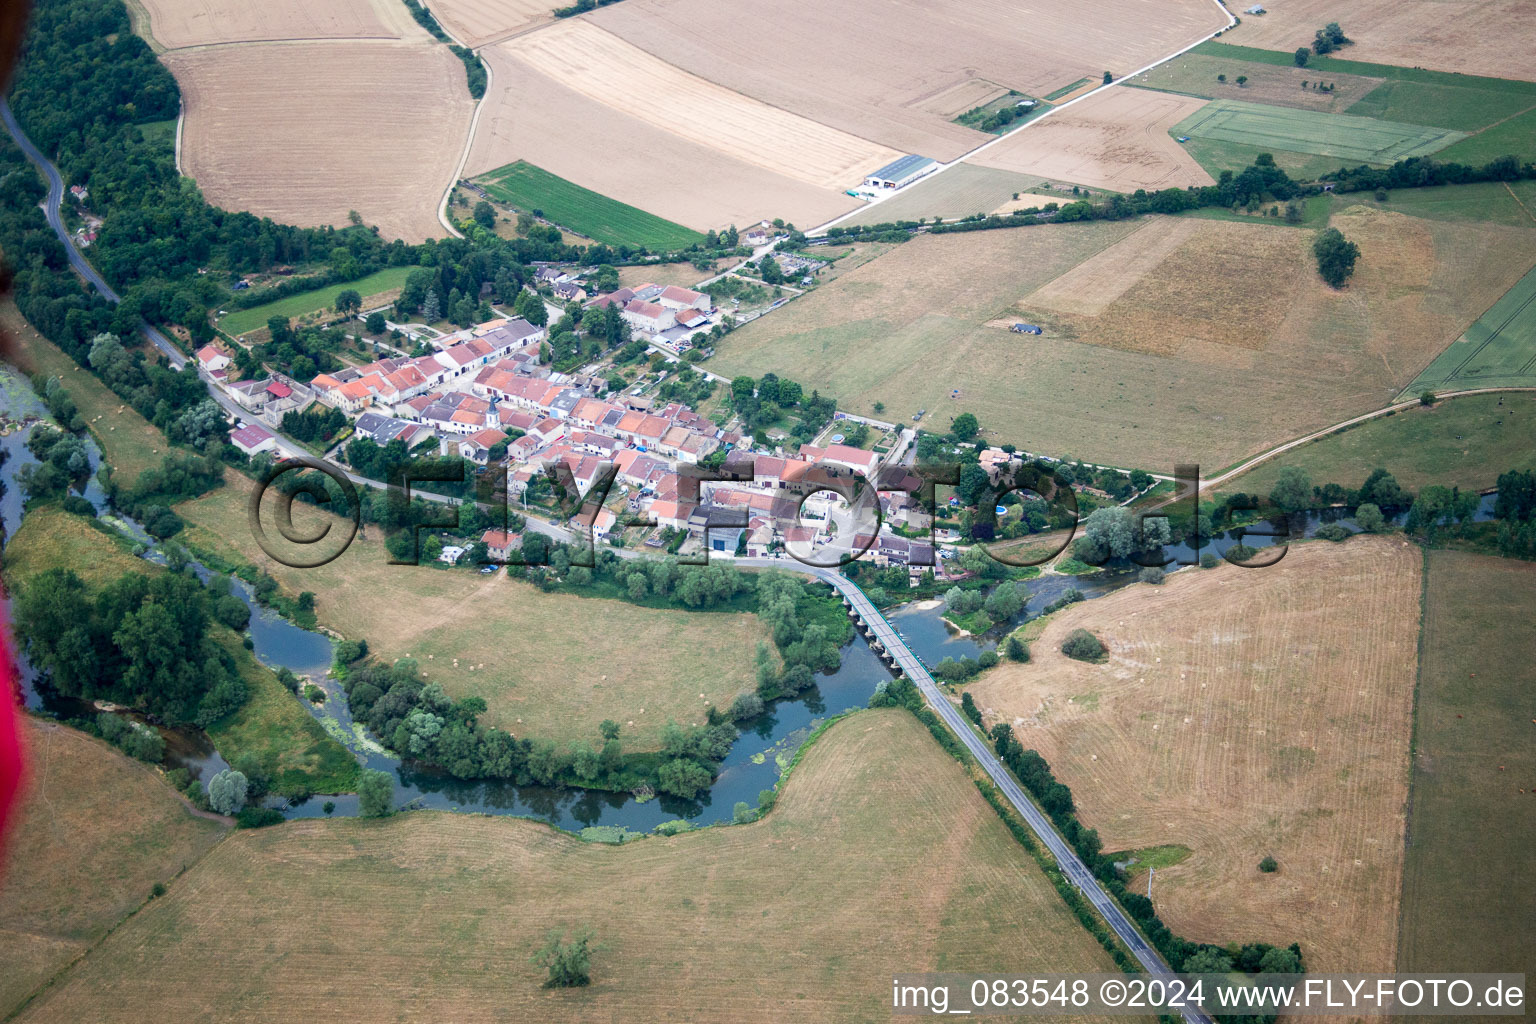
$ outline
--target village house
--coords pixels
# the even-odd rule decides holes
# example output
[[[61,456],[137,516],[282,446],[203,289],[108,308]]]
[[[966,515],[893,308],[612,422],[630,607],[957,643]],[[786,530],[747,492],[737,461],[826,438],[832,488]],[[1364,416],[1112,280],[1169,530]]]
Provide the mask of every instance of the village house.
[[[196,355],[200,371],[206,376],[227,368],[232,362],[229,356],[213,344],[208,344],[197,350]]]
[[[489,455],[492,448],[507,440],[507,436],[498,429],[487,427],[454,442],[458,455],[483,466],[489,461]],[[449,442],[445,439],[443,446],[446,452]]]
[[[673,310],[686,310],[691,309],[705,314],[713,307],[710,295],[673,285],[662,288],[655,300],[661,305]]]
[[[509,560],[513,551],[520,547],[520,535],[501,530],[489,529],[482,534],[480,541],[486,545],[488,558],[495,562],[505,562]]]
[[[674,310],[660,304],[636,298],[632,300],[623,307],[622,317],[635,328],[654,334],[664,331],[676,326],[676,315]]]
[[[229,441],[247,455],[253,456],[261,452],[274,451],[278,448],[276,437],[272,432],[257,424],[247,424],[229,433]]]

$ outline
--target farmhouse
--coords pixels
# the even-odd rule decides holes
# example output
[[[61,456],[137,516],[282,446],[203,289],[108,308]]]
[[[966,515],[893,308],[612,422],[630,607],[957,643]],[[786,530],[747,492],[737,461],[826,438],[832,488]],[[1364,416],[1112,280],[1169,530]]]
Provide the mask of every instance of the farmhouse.
[[[865,184],[873,188],[882,189],[899,189],[936,170],[939,166],[933,159],[918,155],[905,155],[864,177]]]
[[[232,361],[229,357],[213,345],[209,344],[197,350],[196,355],[201,370],[209,374],[227,368]]]
[[[622,317],[637,328],[654,333],[658,333],[676,326],[676,312],[658,303],[637,299],[632,300],[623,307]]]

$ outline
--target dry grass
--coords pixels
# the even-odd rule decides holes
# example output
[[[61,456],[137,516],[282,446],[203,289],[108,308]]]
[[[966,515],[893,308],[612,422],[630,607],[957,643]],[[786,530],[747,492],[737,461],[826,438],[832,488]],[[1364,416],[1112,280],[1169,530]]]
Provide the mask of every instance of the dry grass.
[[[1536,710],[1530,684],[1530,666],[1536,655],[1536,564],[1437,550],[1429,555],[1415,741],[1412,802],[1403,891],[1403,921],[1397,969],[1405,971],[1454,970],[1526,971],[1536,955],[1536,891],[1527,881],[1536,869],[1536,752]]]
[[[475,49],[552,18],[552,5],[548,0],[439,0],[429,8],[444,28],[465,46]]]
[[[118,753],[103,742],[57,724],[27,718],[23,731],[30,771],[14,827],[7,836],[0,873],[0,991],[0,1014],[10,1014],[38,987],[90,947],[148,898],[155,882],[167,882],[204,854],[226,830],[220,823],[196,817],[151,769]]]
[[[0,302],[0,328],[16,345],[14,356],[21,369],[28,373],[44,373],[61,379],[121,484],[131,485],[143,470],[159,466],[169,448],[163,434],[124,402],[95,376],[80,366],[64,352],[37,332],[21,315],[12,301]]]
[[[979,165],[1123,192],[1212,184],[1213,180],[1167,131],[1206,103],[1197,98],[1126,88],[1111,88],[1010,135],[973,160]]]
[[[734,159],[815,186],[841,191],[860,183],[864,175],[901,155],[896,151],[768,105],[680,70],[584,19],[572,19],[510,41],[505,49],[535,70],[568,85],[593,101],[608,104],[655,128],[699,140]]]
[[[955,764],[905,711],[863,712],[835,726],[806,752],[773,812],[761,822],[618,846],[587,845],[531,821],[416,813],[381,822],[307,820],[235,835],[28,1010],[25,1021],[138,1021],[146,1005],[167,1019],[256,1017],[271,1022],[413,1019],[455,1021],[566,1020],[867,1021],[889,1015],[889,974],[902,970],[1113,971],[1111,965]],[[543,990],[543,972],[528,962],[549,929],[591,926],[598,944],[590,988]],[[241,969],[209,972],[208,964],[223,962]]]
[[[1295,546],[1276,567],[1248,570],[1230,566],[1176,573],[1162,588],[1139,585],[1069,609],[1052,619],[1032,647],[1032,662],[995,669],[970,688],[989,719],[1012,722],[1024,747],[1038,749],[1073,793],[1085,824],[1097,828],[1108,850],[1180,844],[1194,851],[1186,861],[1158,872],[1153,893],[1163,919],[1175,932],[1195,940],[1299,942],[1313,971],[1388,971],[1394,965],[1420,592],[1420,551],[1400,539],[1357,538],[1341,546],[1319,542]],[[1080,626],[1097,634],[1111,652],[1105,664],[1073,662],[1058,650],[1065,634]],[[1268,854],[1280,863],[1278,874],[1262,875],[1256,866]]]
[[[1011,200],[1013,195],[1039,185],[1042,178],[969,163],[962,163],[911,186],[851,217],[844,223],[851,225],[938,218],[949,219],[990,212]],[[1041,205],[1051,200],[1041,199],[1024,205]]]
[[[167,49],[239,42],[328,39],[371,39],[426,38],[426,34],[413,22],[408,10],[397,0],[336,0],[323,4],[308,3],[303,0],[265,0],[259,4],[234,0],[138,0],[149,17],[153,39]]]
[[[494,73],[464,173],[473,177],[521,159],[580,186],[697,230],[719,229],[780,217],[802,226],[819,224],[853,208],[858,202],[836,189],[823,188],[742,160],[718,148],[712,136],[715,125],[680,123],[661,128],[640,118],[621,92],[596,99],[530,66],[511,49],[516,40],[489,46],[480,52]]]
[[[595,742],[603,719],[621,722],[628,751],[658,749],[661,728],[670,717],[684,724],[702,722],[709,705],[724,707],[739,693],[754,689],[753,657],[766,632],[755,614],[651,609],[620,601],[543,592],[502,572],[487,576],[471,570],[391,565],[375,527],[329,566],[297,570],[273,562],[256,545],[245,517],[250,483],[239,477],[231,487],[177,507],[191,523],[187,542],[257,564],[274,576],[289,594],[314,591],[319,622],[350,638],[366,638],[373,653],[385,660],[414,657],[426,675],[455,697],[481,696],[490,707],[483,720],[521,736],[565,741],[580,738]],[[295,505],[296,528],[306,532],[319,512]],[[264,518],[270,536],[281,542],[268,517]]]
[[[595,23],[673,65],[732,90],[896,150],[949,160],[987,140],[988,136],[949,122],[958,103],[972,97],[976,80],[1040,97],[1085,77],[1097,82],[1106,69],[1125,75],[1220,28],[1225,19],[1209,0],[1157,0],[1087,12],[1079,5],[1051,0],[1024,5],[1001,0],[954,3],[882,2],[875,0],[830,4],[809,0],[750,0],[724,5],[705,0],[626,0],[586,16]]]
[[[27,513],[15,534],[6,544],[3,555],[5,579],[10,587],[53,568],[71,569],[89,586],[96,587],[113,582],[126,572],[157,572],[153,564],[133,556],[96,528],[89,519],[66,512],[56,504],[35,508]]]
[[[626,266],[618,268],[620,284],[624,287],[633,287],[640,284],[651,283],[662,285],[677,285],[690,288],[695,284],[712,275],[712,271],[701,271],[690,263],[670,263],[644,266]]]
[[[941,427],[962,410],[976,413],[989,439],[1012,442],[1035,451],[1166,471],[1180,460],[1218,469],[1278,443],[1382,405],[1536,261],[1536,233],[1506,226],[1429,221],[1354,206],[1332,220],[1363,252],[1350,286],[1334,292],[1317,279],[1309,250],[1312,232],[1278,225],[1164,218],[1110,224],[1041,226],[914,239],[729,336],[710,367],[721,374],[772,372],[817,384],[855,412],[868,412],[876,399],[902,420],[922,409]],[[1005,326],[1020,319],[1047,325],[1043,339],[1010,334]],[[1076,305],[1104,310],[1098,316],[1053,312],[1050,305]],[[1182,238],[1159,263],[1147,266],[1169,237]]]
[[[1303,86],[1303,82],[1316,83],[1320,72],[1309,68],[1287,67],[1235,60],[1196,53],[1188,53],[1128,80],[1130,84],[1213,99],[1222,98],[1341,114],[1381,83],[1383,79],[1329,71],[1324,73],[1333,87],[1325,92]],[[1247,80],[1241,87],[1234,82],[1238,75],[1245,75]],[[1225,74],[1227,81],[1219,82],[1216,76]]]
[[[1245,17],[1241,25],[1223,36],[1222,42],[1288,52],[1311,44],[1316,30],[1336,20],[1355,43],[1332,55],[1340,58],[1472,74],[1536,80],[1536,49],[1529,44],[1536,27],[1536,7],[1521,0],[1486,0],[1480,3],[1451,5],[1435,0],[1359,0],[1345,9],[1329,0],[1286,0],[1261,17]]]
[[[416,241],[443,234],[435,212],[461,153],[473,105],[466,88],[463,65],[443,46],[430,43],[347,41],[239,45],[174,52],[164,58],[182,87],[185,115],[182,165],[212,203],[287,223],[344,226],[352,209],[386,237]]]

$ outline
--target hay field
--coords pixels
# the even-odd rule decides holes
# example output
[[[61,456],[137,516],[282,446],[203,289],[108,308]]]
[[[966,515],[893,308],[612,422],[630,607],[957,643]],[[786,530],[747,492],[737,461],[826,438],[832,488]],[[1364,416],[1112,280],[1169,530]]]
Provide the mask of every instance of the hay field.
[[[986,214],[1011,201],[1013,195],[1039,185],[1042,180],[1039,176],[981,166],[966,161],[897,192],[889,198],[869,206],[844,221],[845,226],[909,220],[963,217],[978,213]]]
[[[429,38],[423,30],[416,25],[405,6],[395,0],[332,0],[322,5],[299,0],[264,0],[260,4],[235,0],[137,0],[148,16],[153,41],[168,49],[229,43],[288,40]]]
[[[1125,81],[1129,85],[1214,99],[1239,97],[1249,102],[1341,113],[1380,85],[1384,79],[1326,71],[1326,80],[1335,86],[1327,92],[1302,87],[1302,82],[1316,83],[1320,72],[1307,68],[1277,66],[1193,51]],[[1240,75],[1247,76],[1244,85],[1238,86],[1235,80]],[[1217,75],[1226,75],[1226,82],[1217,81]]]
[[[389,239],[398,237],[413,242],[443,234],[435,212],[462,150],[473,106],[466,90],[463,65],[443,46],[430,43],[351,41],[257,44],[175,51],[162,58],[181,84],[184,106],[183,167],[213,204],[300,225],[345,225],[352,209]]]
[[[1260,17],[1244,17],[1241,25],[1222,36],[1224,42],[1287,52],[1311,45],[1315,31],[1331,21],[1338,21],[1354,43],[1329,56],[1455,72],[1536,80],[1536,52],[1529,43],[1536,28],[1536,8],[1521,0],[1495,0],[1450,6],[1439,0],[1357,0],[1344,9],[1329,0],[1285,0]]]
[[[858,206],[858,201],[835,189],[824,188],[737,158],[714,145],[708,125],[678,124],[671,131],[640,119],[621,93],[597,100],[535,69],[509,49],[515,40],[488,46],[480,52],[493,74],[464,173],[470,178],[521,160],[578,185],[700,232],[780,217],[804,227],[822,223]]]
[[[685,724],[703,720],[709,704],[724,708],[738,693],[755,689],[753,665],[757,642],[768,635],[755,614],[743,612],[697,612],[639,607],[626,601],[544,593],[507,575],[390,564],[377,528],[372,526],[338,560],[317,569],[295,569],[275,563],[254,543],[246,516],[250,482],[241,476],[219,491],[176,507],[191,524],[183,539],[189,544],[257,565],[273,575],[288,594],[314,591],[319,622],[349,638],[365,638],[373,654],[385,660],[414,657],[428,678],[454,697],[481,696],[489,706],[483,722],[531,738],[594,740],[603,719],[621,722],[628,752],[659,748],[660,731],[669,717]],[[294,519],[298,530],[309,532],[322,514],[309,506],[295,505]],[[281,543],[268,517],[268,534]]]
[[[1530,666],[1536,655],[1536,632],[1529,628],[1536,611],[1536,564],[1449,551],[1429,554],[1408,845],[1405,870],[1399,970],[1528,971],[1536,958],[1536,889],[1527,883],[1536,867],[1536,742],[1536,703],[1530,685]]]
[[[615,846],[585,843],[532,821],[418,812],[379,822],[306,820],[234,835],[19,1018],[25,1021],[131,1021],[152,1004],[165,1019],[256,1018],[269,1022],[374,1021],[399,1017],[460,1022],[688,1020],[735,1021],[867,1021],[888,1016],[890,973],[907,969],[1113,972],[1114,968],[955,764],[904,711],[862,712],[836,724],[805,752],[772,812],[761,822]],[[549,928],[586,926],[596,932],[590,988],[546,991],[543,971],[528,962]],[[208,963],[240,963],[241,971],[208,972]]]
[[[863,175],[902,155],[898,152],[731,91],[672,66],[585,20],[574,19],[510,41],[505,49],[537,71],[566,84],[594,101],[618,106],[651,127],[701,140],[731,157],[808,184],[831,189],[844,189],[860,183]]]
[[[430,5],[431,11],[445,29],[463,45],[474,50],[541,22],[551,20],[553,4],[544,0],[438,0]]]
[[[1038,749],[1073,793],[1084,823],[1097,829],[1109,851],[1178,843],[1194,851],[1184,862],[1157,872],[1152,896],[1164,921],[1179,935],[1202,941],[1299,941],[1311,971],[1388,971],[1395,961],[1420,593],[1420,550],[1400,539],[1358,538],[1340,546],[1317,541],[1296,546],[1274,567],[1180,571],[1160,589],[1141,584],[1068,609],[1051,620],[1031,647],[1032,662],[993,669],[969,688],[990,721],[1010,721],[1024,747]],[[1074,662],[1058,650],[1065,635],[1078,626],[1092,630],[1111,651],[1105,664]],[[1261,874],[1256,866],[1268,854],[1280,863],[1278,874]]]
[[[1213,178],[1168,134],[1170,127],[1204,107],[1203,99],[1137,89],[1111,88],[1033,124],[974,158],[978,165],[1122,192],[1213,184]]]
[[[1199,226],[1152,268],[1147,253],[1164,247],[1158,236],[1192,231],[1180,217],[1085,225],[1049,225],[913,239],[728,337],[710,368],[725,375],[774,373],[817,382],[851,411],[870,412],[876,400],[904,420],[923,408],[940,429],[961,410],[977,414],[987,437],[1036,451],[1163,471],[1181,461],[1220,468],[1283,441],[1381,406],[1536,261],[1536,231],[1498,225],[1424,220],[1353,206],[1332,220],[1364,253],[1348,289],[1333,292],[1317,279],[1309,251],[1311,231],[1272,224],[1198,220]],[[1127,276],[1143,275],[1095,316],[1056,311],[1027,299],[1039,289],[1053,304],[1071,303],[1070,288],[1051,283],[1085,263],[1083,273],[1109,296]],[[1041,339],[1010,334],[1004,327],[1017,319],[1047,326]]]
[[[582,16],[672,65],[765,103],[895,149],[947,161],[987,140],[987,135],[948,122],[957,97],[974,95],[975,79],[1040,97],[1086,76],[1097,83],[1105,69],[1124,75],[1222,28],[1225,20],[1215,5],[1201,0],[1141,0],[1092,17],[1070,4],[984,0],[960,4],[870,0],[833,4],[807,0],[746,0],[724,5],[707,0],[627,0]]]
[[[1023,304],[1061,312],[1097,316],[1201,230],[1200,223],[1192,218],[1172,221],[1166,228],[1150,230],[1143,227],[1118,244],[1094,256],[1026,297]]]
[[[223,824],[195,816],[151,768],[124,756],[104,742],[58,724],[27,717],[22,730],[30,771],[14,827],[6,838],[0,880],[0,1016],[12,1013],[32,992],[83,953],[149,898],[153,884],[168,882],[216,843],[226,830]]]

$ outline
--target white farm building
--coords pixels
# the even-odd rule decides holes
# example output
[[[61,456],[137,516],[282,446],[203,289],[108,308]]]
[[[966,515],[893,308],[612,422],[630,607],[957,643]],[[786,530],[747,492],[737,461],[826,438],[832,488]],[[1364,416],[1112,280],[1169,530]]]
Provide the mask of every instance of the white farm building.
[[[933,159],[918,155],[905,155],[867,176],[864,180],[866,185],[878,189],[898,189],[937,169],[938,165]]]

